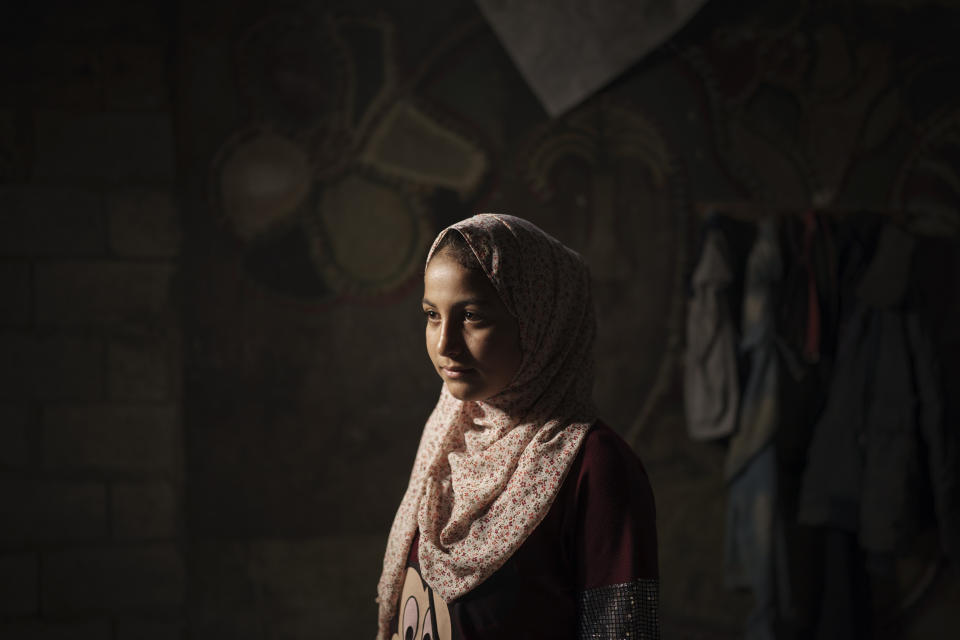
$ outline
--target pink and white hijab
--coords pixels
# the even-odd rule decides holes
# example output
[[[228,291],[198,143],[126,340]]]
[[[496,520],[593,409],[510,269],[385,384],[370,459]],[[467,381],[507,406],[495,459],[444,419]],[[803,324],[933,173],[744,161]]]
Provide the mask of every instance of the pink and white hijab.
[[[450,226],[439,234],[427,257],[428,264],[445,233],[460,232],[508,310],[519,322],[522,362],[513,382],[500,394],[481,402],[456,400],[444,386],[437,405],[426,422],[407,489],[391,528],[378,587],[379,639],[389,638],[388,626],[396,611],[410,546],[418,528],[421,574],[437,595],[449,602],[475,588],[504,564],[545,517],[595,416],[592,398],[595,323],[588,271],[580,256],[526,220],[507,215],[480,214]]]

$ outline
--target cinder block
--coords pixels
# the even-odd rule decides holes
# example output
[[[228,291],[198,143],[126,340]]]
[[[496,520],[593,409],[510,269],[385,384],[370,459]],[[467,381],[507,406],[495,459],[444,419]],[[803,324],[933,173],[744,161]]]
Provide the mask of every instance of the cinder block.
[[[166,76],[165,52],[163,47],[155,45],[110,44],[103,47],[103,85],[105,106],[109,109],[136,109],[155,110],[167,108],[169,104],[169,87]]]
[[[180,440],[179,412],[177,405],[145,406],[94,405],[50,407],[43,412],[43,444],[44,466],[51,469],[139,470],[144,471],[171,470],[179,464],[177,453]]]
[[[29,49],[29,98],[32,105],[53,108],[68,108],[78,111],[113,109],[158,111],[169,107],[169,90],[165,75],[165,51],[162,45],[121,45],[94,43],[65,43],[45,38]],[[131,41],[138,40],[129,28],[118,24],[114,13],[100,29],[108,26]],[[60,23],[65,25],[73,24],[70,17],[60,16]],[[80,20],[89,21],[89,16],[81,16]],[[148,20],[146,24],[157,24]]]
[[[0,399],[82,400],[102,398],[104,389],[103,357],[104,347],[99,339],[58,336],[40,336],[23,333],[6,332],[0,334]]]
[[[373,584],[379,576],[383,542],[383,535],[342,535],[300,540],[271,540],[258,543],[250,549],[255,558],[255,575],[267,595],[265,603],[275,606],[293,605],[314,609],[316,613],[331,615],[357,611],[373,605],[362,593],[368,584]],[[316,602],[315,596],[327,590],[326,584],[338,584],[337,594],[329,594],[323,606],[306,606],[308,602]],[[318,573],[307,567],[323,567],[323,571]]]
[[[348,637],[356,633],[358,620],[376,620],[376,606],[370,595],[371,585],[375,585],[379,575],[384,534],[248,542],[242,546],[219,543],[207,543],[196,549],[198,561],[194,568],[191,594],[202,613],[192,622],[203,638],[251,637],[240,634],[237,621],[242,619],[247,625],[266,624],[274,636],[280,638],[329,638]]]
[[[47,621],[29,621],[0,623],[0,638],[15,640],[113,640],[112,626],[109,620],[92,620],[88,621],[57,622]]]
[[[178,522],[177,497],[173,488],[169,483],[156,482],[154,483],[122,484],[114,485],[112,494],[113,532],[118,539],[144,539],[171,538],[175,536]]]
[[[42,591],[42,609],[45,616],[100,611],[120,611],[139,608],[172,609],[182,606],[184,599],[185,575],[182,554],[172,545],[159,545],[146,548],[101,549],[82,549],[47,553],[43,558]]]
[[[172,182],[174,178],[174,142],[170,115],[161,112],[147,113],[75,113],[63,111],[46,110],[35,113],[36,146],[34,164],[34,175],[41,180],[64,180],[89,181],[115,184],[128,181],[161,182]]]
[[[108,394],[112,400],[160,400],[170,398],[171,376],[170,361],[173,356],[170,352],[171,347],[168,340],[153,340],[134,338],[113,340],[108,346],[107,370]]]
[[[0,183],[19,183],[26,179],[29,172],[29,164],[23,138],[19,133],[22,126],[22,116],[14,109],[8,106],[0,109],[0,146],[3,150],[4,161],[0,168]],[[17,68],[19,63],[16,53],[7,46],[4,50],[6,69]],[[0,80],[0,94],[9,95],[13,93],[10,89],[9,74],[3,74],[7,77]]]
[[[159,315],[168,309],[170,288],[173,269],[170,265],[96,261],[92,262],[61,262],[36,265],[36,287],[37,321],[39,325],[58,326],[149,325],[156,323]]]
[[[176,256],[179,252],[181,235],[177,208],[172,193],[165,190],[127,189],[108,194],[107,201],[110,247],[117,254],[121,256],[163,258]]]
[[[225,539],[192,542],[191,560],[190,637],[224,640],[259,640],[268,626],[266,615],[259,603],[260,589],[253,576],[255,559],[252,555],[247,541]]]
[[[117,640],[182,640],[184,636],[184,626],[182,622],[176,621],[118,621],[117,626]]]
[[[16,469],[26,468],[32,465],[32,459],[27,431],[32,412],[27,406],[10,404],[0,404],[0,467]]]
[[[32,319],[32,301],[31,284],[32,276],[30,264],[23,262],[17,262],[1,261],[0,266],[0,307],[0,325],[22,327],[30,324]]]
[[[65,257],[102,255],[106,248],[107,238],[103,202],[100,192],[82,189],[47,186],[0,186],[0,255],[13,256],[61,256]]]
[[[11,616],[33,615],[39,611],[38,587],[38,558],[36,553],[27,553],[11,555],[0,555],[0,615]]]
[[[100,47],[95,44],[57,42],[45,37],[29,49],[31,67],[30,82],[30,97],[32,105],[39,106],[69,108],[81,110],[102,110],[103,84],[100,70],[102,66]],[[65,20],[61,24],[71,24]]]
[[[102,484],[96,483],[39,482],[22,477],[0,476],[0,521],[3,525],[0,529],[0,541],[8,543],[26,543],[56,541],[73,541],[102,539],[107,535],[106,490]]]

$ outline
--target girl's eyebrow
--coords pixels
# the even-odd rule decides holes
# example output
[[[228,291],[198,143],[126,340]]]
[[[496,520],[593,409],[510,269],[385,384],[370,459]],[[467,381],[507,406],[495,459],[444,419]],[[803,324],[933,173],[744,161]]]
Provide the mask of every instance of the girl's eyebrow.
[[[458,306],[474,305],[483,306],[490,304],[488,300],[484,298],[476,297],[478,298],[470,298],[456,302]],[[422,304],[429,306],[438,306],[426,298],[422,298]]]

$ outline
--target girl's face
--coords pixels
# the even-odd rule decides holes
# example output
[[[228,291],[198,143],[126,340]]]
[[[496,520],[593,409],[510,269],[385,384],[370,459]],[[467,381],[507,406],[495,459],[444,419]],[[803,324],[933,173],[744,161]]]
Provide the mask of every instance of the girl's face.
[[[428,354],[436,370],[453,396],[464,401],[485,400],[501,392],[509,385],[520,366],[521,358],[519,325],[506,309],[492,285],[480,270],[467,269],[442,250],[431,259],[424,276],[423,310],[426,317],[425,337]]]

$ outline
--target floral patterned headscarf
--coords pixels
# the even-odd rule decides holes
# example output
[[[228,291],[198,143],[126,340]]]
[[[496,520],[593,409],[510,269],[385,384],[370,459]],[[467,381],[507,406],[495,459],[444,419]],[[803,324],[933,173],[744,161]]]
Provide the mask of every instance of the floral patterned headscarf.
[[[428,265],[445,233],[460,232],[507,309],[519,323],[522,363],[510,386],[485,401],[459,401],[444,386],[436,406],[425,425],[408,486],[391,528],[378,589],[380,639],[389,637],[388,626],[396,611],[410,546],[419,528],[419,559],[422,575],[435,592],[448,603],[473,589],[503,565],[545,517],[596,414],[592,400],[595,323],[588,271],[580,256],[526,220],[507,215],[482,213],[448,227],[438,235],[428,255]]]

